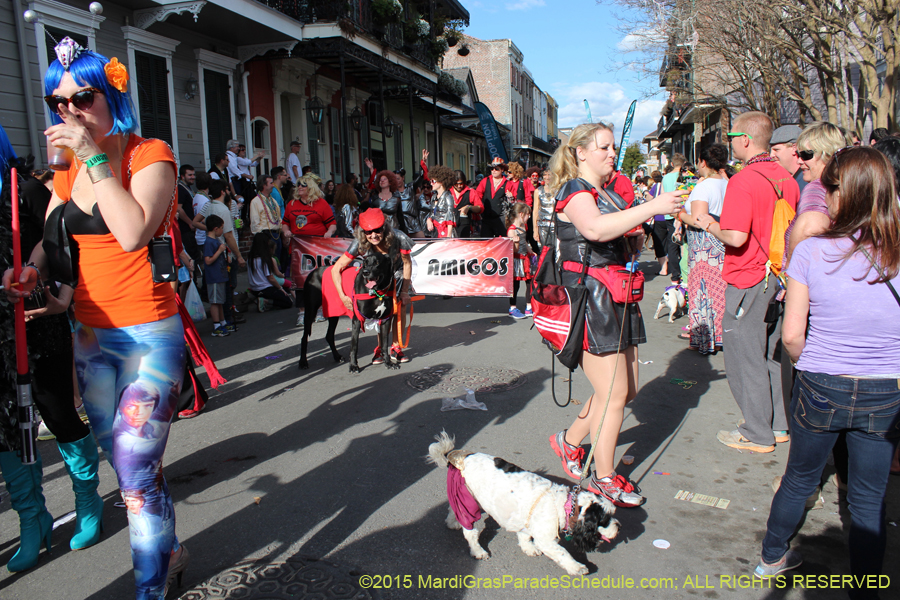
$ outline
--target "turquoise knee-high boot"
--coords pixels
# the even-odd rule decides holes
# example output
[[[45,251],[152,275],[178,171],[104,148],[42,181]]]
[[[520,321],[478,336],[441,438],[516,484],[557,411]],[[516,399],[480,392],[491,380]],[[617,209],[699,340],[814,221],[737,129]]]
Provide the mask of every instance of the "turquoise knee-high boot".
[[[20,522],[20,547],[7,566],[9,572],[17,572],[29,569],[36,565],[42,541],[50,550],[53,519],[46,507],[41,485],[42,475],[42,462],[39,454],[34,465],[24,465],[15,452],[0,452],[0,466],[10,497],[12,507],[18,513]]]
[[[93,435],[89,434],[82,439],[72,443],[58,443],[58,447],[66,465],[66,469],[72,481],[72,487],[75,494],[76,521],[75,532],[70,542],[70,549],[80,550],[96,544],[99,540],[102,529],[103,500],[97,492],[99,484],[99,455]]]

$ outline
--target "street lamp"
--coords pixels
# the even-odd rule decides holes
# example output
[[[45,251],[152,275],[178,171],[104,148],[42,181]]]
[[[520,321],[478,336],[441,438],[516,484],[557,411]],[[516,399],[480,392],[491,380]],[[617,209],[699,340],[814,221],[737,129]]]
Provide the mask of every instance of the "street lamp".
[[[185,83],[185,89],[184,98],[187,100],[191,100],[195,97],[199,90],[198,82],[191,73]]]
[[[324,106],[321,100],[316,96],[315,96],[307,102],[307,108],[310,112],[310,116],[313,123],[314,124],[318,125],[322,123],[324,118]]]
[[[361,111],[357,105],[350,113],[350,122],[353,129],[358,132],[361,130],[361,117],[362,119]]]
[[[387,138],[392,138],[393,136],[395,124],[392,118],[389,116],[384,122],[384,133]]]

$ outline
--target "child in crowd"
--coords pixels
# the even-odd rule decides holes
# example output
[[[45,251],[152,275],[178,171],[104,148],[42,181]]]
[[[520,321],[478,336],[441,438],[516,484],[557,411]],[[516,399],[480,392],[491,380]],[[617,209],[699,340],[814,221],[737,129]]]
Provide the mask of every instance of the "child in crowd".
[[[291,282],[286,282],[278,267],[273,255],[276,249],[276,244],[268,231],[261,231],[254,236],[248,259],[248,278],[250,290],[258,295],[258,307],[260,312],[264,312],[273,306],[284,309],[293,307],[294,298],[289,290]],[[288,289],[284,289],[287,284]]]
[[[212,214],[207,217],[205,222],[207,233],[203,248],[204,261],[206,265],[206,278],[208,294],[214,326],[213,337],[223,337],[229,335],[224,317],[223,305],[226,298],[226,283],[229,278],[227,269],[225,252],[226,247],[221,238],[224,234],[224,221],[218,215]]]
[[[514,281],[509,314],[513,319],[521,319],[533,316],[531,301],[531,285],[532,279],[531,258],[534,254],[528,242],[526,234],[526,227],[531,215],[531,208],[523,202],[514,202],[507,213],[507,235],[513,242],[513,269]],[[526,309],[524,313],[518,310],[516,303],[520,281],[525,281],[526,287],[525,295],[526,303]]]

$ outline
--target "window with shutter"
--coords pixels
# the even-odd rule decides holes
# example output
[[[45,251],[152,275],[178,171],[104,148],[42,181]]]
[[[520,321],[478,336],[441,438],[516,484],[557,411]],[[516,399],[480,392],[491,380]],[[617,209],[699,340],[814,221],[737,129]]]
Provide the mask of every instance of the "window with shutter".
[[[168,84],[168,72],[165,58],[135,51],[136,81],[138,89],[138,110],[141,126],[141,137],[161,139],[172,145],[172,134]]]
[[[318,140],[318,126],[314,123],[311,115],[311,111],[308,108],[306,112],[307,116],[308,145],[309,157],[309,165],[314,173],[320,173]]]
[[[230,89],[228,75],[204,68],[204,89],[206,109],[208,138],[207,142],[210,157],[214,157],[216,154],[225,152],[225,145],[231,137],[232,131],[231,108],[229,99]]]
[[[395,171],[404,168],[403,153],[403,125],[399,123],[395,123],[393,141],[394,139]]]
[[[332,177],[336,183],[342,182],[341,137],[341,128],[340,113],[339,109],[331,107],[329,111],[331,139]]]

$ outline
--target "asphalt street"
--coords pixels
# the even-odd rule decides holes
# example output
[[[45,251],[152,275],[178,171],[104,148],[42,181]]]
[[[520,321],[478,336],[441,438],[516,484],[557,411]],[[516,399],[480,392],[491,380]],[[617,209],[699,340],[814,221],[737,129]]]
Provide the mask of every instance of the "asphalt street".
[[[551,395],[551,357],[528,320],[516,321],[507,316],[507,299],[429,298],[416,304],[408,362],[398,371],[370,365],[375,334],[365,334],[360,344],[362,373],[350,375],[347,365],[333,363],[324,339],[325,324],[314,325],[308,372],[296,368],[302,331],[294,327],[295,311],[248,312],[248,322],[228,338],[212,338],[210,320],[197,325],[228,384],[212,392],[208,407],[199,417],[172,424],[164,471],[176,505],[178,535],[193,556],[181,588],[168,597],[199,598],[573,598],[846,598],[828,576],[849,574],[847,543],[850,513],[832,484],[824,486],[824,508],[810,511],[792,546],[802,552],[805,564],[776,588],[750,587],[772,497],[771,481],[783,472],[790,444],[781,444],[771,454],[742,453],[719,444],[716,431],[734,428],[740,416],[725,379],[723,353],[702,357],[677,337],[688,318],[669,322],[651,318],[667,282],[646,252],[643,265],[649,279],[642,305],[649,343],[640,346],[640,392],[627,409],[616,455],[633,455],[633,464],[617,468],[640,484],[648,503],[637,509],[618,509],[621,532],[603,551],[585,554],[567,546],[591,570],[586,581],[567,582],[564,571],[545,557],[525,557],[514,536],[489,519],[480,539],[492,558],[480,562],[471,557],[461,532],[447,529],[446,473],[423,461],[429,444],[442,429],[455,436],[457,447],[499,456],[561,484],[569,484],[547,441],[550,435],[568,426],[590,394],[586,378],[577,370],[572,381],[573,404],[559,409]],[[105,502],[103,537],[97,546],[75,553],[67,548],[75,523],[62,524],[54,533],[52,552],[43,552],[37,568],[21,574],[0,573],[0,600],[133,599],[133,579],[125,509],[113,505],[120,499],[112,470],[102,463],[100,492]],[[48,508],[56,518],[74,509],[71,487],[55,442],[40,442]],[[888,544],[884,570],[891,583],[881,598],[900,598],[898,478],[892,478],[888,494]],[[0,504],[0,561],[5,565],[18,546],[18,522],[5,493]],[[471,382],[486,390],[475,394],[488,410],[441,411],[442,398],[463,395]],[[680,490],[731,501],[723,509],[675,499]],[[565,402],[568,373],[556,368],[556,397]],[[338,325],[338,349],[349,352],[349,320]],[[304,574],[292,580],[285,564]],[[279,574],[262,586],[266,571]],[[655,547],[656,540],[668,541],[668,549]]]

